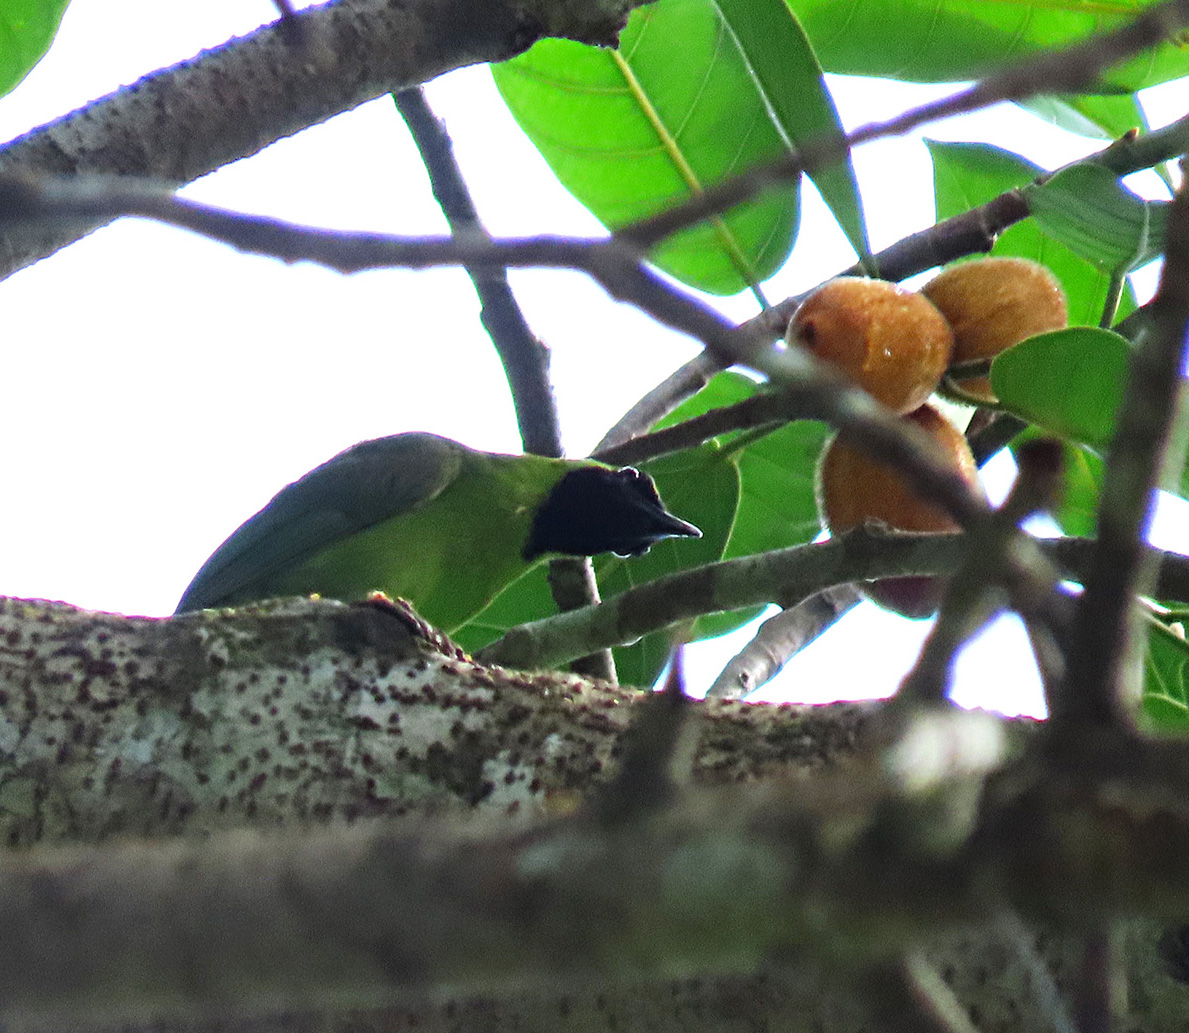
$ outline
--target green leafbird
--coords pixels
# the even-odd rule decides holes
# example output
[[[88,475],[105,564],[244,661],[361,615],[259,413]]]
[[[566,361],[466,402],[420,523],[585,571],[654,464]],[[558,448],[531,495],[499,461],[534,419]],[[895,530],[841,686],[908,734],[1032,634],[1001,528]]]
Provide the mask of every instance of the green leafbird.
[[[409,433],[363,442],[347,449],[288,486],[230,536],[194,577],[176,609],[180,612],[289,595],[317,594],[346,600],[361,599],[374,589],[410,600],[427,621],[451,633],[486,606],[499,591],[548,554],[591,555],[609,551],[622,555],[644,554],[658,539],[681,536],[701,537],[699,529],[666,511],[650,477],[631,468],[615,469],[597,463],[479,452],[434,434]]]

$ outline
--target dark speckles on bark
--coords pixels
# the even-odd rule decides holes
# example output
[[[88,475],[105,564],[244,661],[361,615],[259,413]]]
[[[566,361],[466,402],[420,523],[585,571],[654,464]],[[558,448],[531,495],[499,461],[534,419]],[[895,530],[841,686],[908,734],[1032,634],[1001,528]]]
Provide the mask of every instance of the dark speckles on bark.
[[[104,618],[50,606],[55,619],[38,625],[45,642],[26,663],[27,622],[11,623],[13,600],[0,600],[0,642],[17,644],[0,657],[8,691],[0,696],[0,732],[7,721],[16,751],[0,753],[0,801],[14,801],[23,778],[25,806],[0,806],[0,831],[8,842],[99,840],[115,835],[205,830],[248,823],[266,826],[453,807],[488,807],[498,813],[540,814],[559,791],[578,792],[605,778],[640,695],[559,675],[531,675],[477,667],[459,658],[448,644],[409,630],[387,615],[364,617],[365,629],[402,635],[408,655],[400,662],[391,639],[371,658],[365,636],[355,636],[349,658],[340,649],[347,606],[325,603],[239,614],[201,613],[170,621]],[[793,708],[781,708],[781,721],[772,724],[770,708],[708,706],[698,770],[705,777],[732,780],[754,763],[812,762],[849,741],[841,732],[831,741],[811,736]]]
[[[425,769],[427,775],[432,781],[441,783],[453,793],[472,806],[481,802],[492,792],[492,784],[483,777],[483,766],[485,758],[475,751],[476,742],[463,740],[456,749],[451,750],[440,744],[433,744],[427,753]]]

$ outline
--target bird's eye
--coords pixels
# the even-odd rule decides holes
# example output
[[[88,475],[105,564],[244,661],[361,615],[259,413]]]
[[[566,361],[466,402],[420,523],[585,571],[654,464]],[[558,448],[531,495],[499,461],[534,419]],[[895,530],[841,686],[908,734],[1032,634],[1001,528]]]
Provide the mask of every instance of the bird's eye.
[[[615,472],[627,484],[637,491],[646,499],[659,505],[660,497],[654,482],[650,476],[633,467],[624,467]]]

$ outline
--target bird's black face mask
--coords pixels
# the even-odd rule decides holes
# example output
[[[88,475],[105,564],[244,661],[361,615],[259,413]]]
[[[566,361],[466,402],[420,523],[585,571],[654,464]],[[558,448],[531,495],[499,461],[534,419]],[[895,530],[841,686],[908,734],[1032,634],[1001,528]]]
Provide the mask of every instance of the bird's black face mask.
[[[528,561],[548,552],[587,557],[610,551],[622,556],[642,555],[657,541],[671,537],[701,537],[699,528],[674,516],[666,510],[651,478],[631,467],[615,470],[591,466],[571,471],[562,478],[536,512],[523,555]]]

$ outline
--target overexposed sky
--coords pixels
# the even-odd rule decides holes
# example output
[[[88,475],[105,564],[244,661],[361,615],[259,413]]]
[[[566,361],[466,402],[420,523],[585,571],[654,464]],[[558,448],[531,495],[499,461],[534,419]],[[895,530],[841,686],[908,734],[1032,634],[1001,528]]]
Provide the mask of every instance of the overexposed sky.
[[[243,255],[173,229],[125,220],[0,283],[7,348],[0,403],[9,432],[1,484],[8,498],[0,513],[0,594],[61,599],[96,609],[151,615],[168,614],[196,569],[230,532],[287,483],[354,441],[414,429],[434,431],[489,450],[518,450],[516,427],[499,366],[479,323],[473,290],[461,271],[379,271],[350,276]],[[445,231],[413,146],[390,100],[382,99],[269,148],[187,187],[186,195],[228,207],[334,228],[421,233]],[[181,8],[154,0],[72,0],[54,48],[23,84],[0,101],[0,139],[10,138],[136,78],[274,18],[267,0],[210,0]],[[695,353],[692,343],[618,304],[577,273],[522,271],[511,277],[534,330],[553,350],[553,371],[567,450],[584,455],[617,417],[658,380]],[[494,234],[600,233],[600,226],[560,187],[504,110],[483,67],[446,75],[429,86],[430,104],[446,120],[484,221]],[[768,695],[818,699],[890,692],[914,655],[925,626],[882,614],[868,604],[790,666]],[[916,139],[876,143],[855,154],[876,249],[933,222],[930,164]],[[1030,115],[1010,109],[929,127],[936,139],[990,139],[1052,168],[1102,144],[1052,131]],[[849,264],[854,257],[809,187],[800,238],[791,261],[765,290],[773,300],[807,288]],[[953,89],[833,79],[840,110],[849,126],[888,116]],[[1009,630],[966,661],[963,692],[986,692],[985,675],[1024,640]],[[1152,92],[1152,120],[1162,124],[1189,108],[1189,89],[1179,82]],[[713,680],[710,656],[735,649],[711,645],[690,669],[693,690]],[[753,314],[754,301],[744,296],[719,302],[736,319]],[[1012,688],[1035,693],[1035,680],[1022,665]]]

